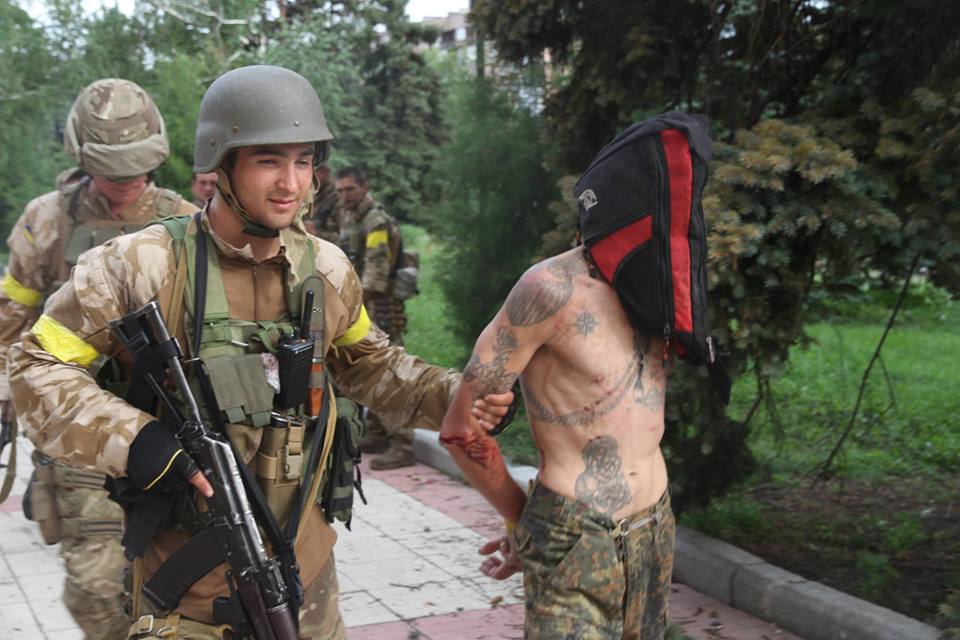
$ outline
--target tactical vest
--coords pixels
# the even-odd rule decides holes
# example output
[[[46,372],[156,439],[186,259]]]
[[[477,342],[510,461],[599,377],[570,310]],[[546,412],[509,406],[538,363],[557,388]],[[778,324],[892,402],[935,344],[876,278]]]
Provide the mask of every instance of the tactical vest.
[[[77,218],[77,210],[79,206],[79,197],[86,189],[90,181],[89,177],[84,177],[72,193],[67,195],[66,212],[67,224],[63,227],[62,242],[64,249],[64,260],[70,268],[76,265],[78,259],[81,254],[114,238],[138,231],[153,223],[153,220],[141,223],[132,223],[128,221],[99,218],[86,218],[81,220]],[[165,218],[175,214],[182,198],[174,192],[166,189],[158,189],[155,205],[155,218]]]
[[[197,234],[186,232],[193,217],[176,217],[159,221],[174,239],[178,260],[181,251],[186,251],[187,274],[183,300],[185,313],[184,322],[190,355],[201,360],[209,378],[218,408],[234,442],[245,460],[253,459],[255,474],[269,505],[281,522],[287,516],[303,472],[308,453],[306,428],[295,420],[279,420],[274,410],[274,399],[278,389],[276,358],[267,354],[276,354],[278,341],[282,335],[296,332],[299,326],[302,295],[307,284],[315,291],[314,308],[324,309],[324,284],[316,275],[315,256],[312,242],[307,241],[307,250],[294,270],[297,277],[294,285],[289,273],[285,287],[287,311],[280,320],[255,322],[231,318],[221,272],[218,251],[210,235],[206,233],[206,291],[199,353],[191,353],[197,337],[191,334],[195,316]],[[194,375],[189,378],[204,416],[210,418],[210,409]],[[313,330],[322,331],[324,319],[322,311],[314,314],[311,323]],[[290,413],[304,415],[305,410],[301,407]],[[178,320],[172,318],[168,320],[173,327]]]

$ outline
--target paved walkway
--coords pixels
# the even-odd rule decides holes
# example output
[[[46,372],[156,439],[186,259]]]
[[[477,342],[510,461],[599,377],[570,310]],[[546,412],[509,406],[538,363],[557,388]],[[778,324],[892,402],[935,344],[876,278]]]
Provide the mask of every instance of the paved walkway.
[[[522,584],[517,576],[500,583],[480,575],[478,545],[502,531],[501,521],[481,497],[465,485],[423,465],[387,472],[372,472],[364,466],[363,486],[370,505],[358,507],[351,531],[338,527],[339,538],[335,551],[341,590],[341,607],[350,640],[467,640],[523,638]],[[44,545],[34,524],[23,519],[20,502],[30,470],[30,443],[21,437],[18,449],[20,465],[12,496],[0,508],[0,636],[6,640],[80,640],[82,636],[59,599],[65,573],[56,548]],[[771,625],[721,604],[680,584],[672,585],[671,614],[689,636],[701,640],[801,640]]]

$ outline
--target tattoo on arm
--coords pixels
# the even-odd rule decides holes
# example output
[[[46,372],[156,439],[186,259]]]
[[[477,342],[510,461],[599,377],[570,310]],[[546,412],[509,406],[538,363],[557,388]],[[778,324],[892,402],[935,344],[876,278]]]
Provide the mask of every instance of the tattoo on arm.
[[[609,436],[601,436],[589,441],[582,451],[581,455],[586,467],[583,473],[578,476],[575,483],[575,495],[578,500],[607,515],[612,515],[630,502],[632,496],[622,469],[622,464],[617,441]]]
[[[514,325],[520,327],[532,326],[544,321],[553,316],[570,300],[573,290],[572,277],[587,273],[587,265],[579,256],[575,255],[555,260],[537,268],[523,277],[510,293],[505,303],[505,309],[510,322]]]
[[[503,393],[509,390],[515,381],[519,377],[519,373],[510,372],[506,367],[512,353],[516,352],[518,348],[518,342],[516,336],[506,326],[498,329],[494,347],[494,358],[488,363],[482,363],[476,353],[472,355],[463,372],[463,381],[472,383],[473,393],[473,398],[477,399],[493,393]]]

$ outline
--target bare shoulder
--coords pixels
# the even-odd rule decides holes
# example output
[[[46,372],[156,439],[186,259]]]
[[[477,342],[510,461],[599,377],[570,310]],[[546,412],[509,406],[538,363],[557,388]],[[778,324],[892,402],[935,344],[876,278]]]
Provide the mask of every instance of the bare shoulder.
[[[574,281],[576,277],[588,275],[587,265],[581,250],[577,248],[536,264],[523,274],[510,293],[505,303],[505,311],[510,321],[514,326],[523,327],[532,326],[543,322],[553,317],[565,306],[569,303],[574,291]]]

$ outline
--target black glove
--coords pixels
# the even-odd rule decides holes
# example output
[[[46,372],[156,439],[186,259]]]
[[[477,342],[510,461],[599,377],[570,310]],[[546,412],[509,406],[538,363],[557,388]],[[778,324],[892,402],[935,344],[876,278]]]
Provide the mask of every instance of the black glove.
[[[153,421],[143,427],[130,446],[127,465],[127,472],[134,484],[141,489],[151,491],[171,492],[183,486],[199,470],[180,445],[173,432],[169,427],[157,421]]]

